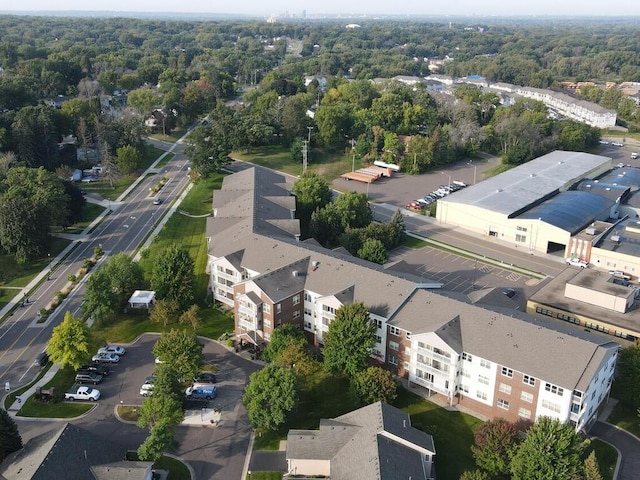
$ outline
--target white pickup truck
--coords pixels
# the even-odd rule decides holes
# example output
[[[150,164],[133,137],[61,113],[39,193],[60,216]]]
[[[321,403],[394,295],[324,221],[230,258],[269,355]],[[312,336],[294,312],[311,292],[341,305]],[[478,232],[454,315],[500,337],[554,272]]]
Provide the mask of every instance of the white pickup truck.
[[[630,158],[633,159],[637,159],[638,157],[638,153],[636,152],[632,152]]]
[[[76,390],[65,393],[65,400],[73,401],[77,400],[86,401],[97,401],[100,397],[100,391],[92,387],[80,386]]]

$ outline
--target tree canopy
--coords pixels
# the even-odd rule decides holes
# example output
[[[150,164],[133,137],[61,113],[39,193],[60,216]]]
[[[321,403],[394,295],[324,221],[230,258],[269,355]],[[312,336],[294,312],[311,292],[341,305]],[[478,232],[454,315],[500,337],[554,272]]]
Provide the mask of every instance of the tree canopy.
[[[0,409],[0,463],[10,454],[21,449],[23,446],[21,437],[19,433],[17,425],[5,409]]]
[[[194,262],[186,249],[175,244],[173,244],[166,248],[155,258],[151,282],[151,286],[156,292],[157,298],[163,299],[176,305],[179,312],[185,311],[193,302],[195,274],[194,267]]]
[[[154,346],[153,351],[154,355],[172,368],[180,379],[187,380],[194,378],[198,373],[203,363],[203,345],[199,342],[195,333],[184,330],[179,330],[173,329],[168,332],[164,332]]]
[[[298,404],[298,397],[296,375],[293,368],[280,367],[275,365],[269,365],[250,375],[249,382],[241,399],[247,410],[249,420],[253,428],[267,430],[274,430],[284,423],[288,417],[296,408]]]
[[[47,352],[54,363],[59,363],[63,367],[70,366],[75,369],[80,368],[91,356],[89,347],[90,335],[89,328],[85,321],[79,318],[74,317],[71,312],[66,312],[63,321],[53,329],[51,337],[47,345]]]

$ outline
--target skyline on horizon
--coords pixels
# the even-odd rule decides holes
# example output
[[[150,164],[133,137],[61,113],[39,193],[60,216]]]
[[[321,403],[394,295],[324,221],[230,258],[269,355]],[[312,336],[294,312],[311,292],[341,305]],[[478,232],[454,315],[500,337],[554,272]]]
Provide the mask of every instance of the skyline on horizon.
[[[542,0],[525,4],[508,3],[492,0],[480,4],[471,0],[460,0],[452,4],[433,6],[415,0],[399,5],[387,1],[371,0],[365,3],[353,0],[327,0],[321,4],[309,1],[297,2],[289,0],[274,0],[267,2],[248,0],[240,4],[230,3],[218,4],[203,0],[188,0],[180,2],[142,0],[134,2],[127,0],[114,0],[89,3],[83,0],[64,0],[53,5],[46,0],[23,0],[19,9],[1,10],[1,14],[74,12],[113,13],[171,13],[221,15],[236,15],[262,17],[287,14],[298,18],[328,15],[361,16],[374,16],[379,15],[392,16],[433,16],[502,17],[525,16],[548,17],[562,16],[579,17],[626,17],[640,16],[640,3],[635,0],[622,0],[616,2],[613,11],[611,4],[590,0],[576,5],[548,0]]]

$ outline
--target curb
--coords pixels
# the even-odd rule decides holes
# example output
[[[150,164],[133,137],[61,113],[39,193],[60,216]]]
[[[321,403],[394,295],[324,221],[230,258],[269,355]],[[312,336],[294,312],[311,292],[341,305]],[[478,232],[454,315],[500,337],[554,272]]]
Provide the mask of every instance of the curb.
[[[617,480],[623,456],[622,455],[621,451],[613,444],[597,436],[593,436],[589,438],[591,438],[596,439],[610,446],[616,450],[617,454],[617,458],[616,463],[612,477],[613,480]],[[602,422],[605,423],[607,422]]]
[[[191,477],[191,480],[196,480],[196,477],[195,472],[189,463],[183,460],[179,457],[175,455],[165,452],[163,452],[163,455],[174,459],[179,461],[185,465],[188,469]]]

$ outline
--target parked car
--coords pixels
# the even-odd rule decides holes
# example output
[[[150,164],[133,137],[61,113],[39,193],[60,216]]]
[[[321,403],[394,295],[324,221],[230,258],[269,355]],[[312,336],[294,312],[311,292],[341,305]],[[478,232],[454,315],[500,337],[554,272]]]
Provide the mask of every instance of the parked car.
[[[90,363],[81,367],[78,371],[78,373],[82,371],[85,372],[89,372],[104,376],[110,375],[110,370],[106,367],[98,363]]]
[[[211,400],[217,396],[217,389],[215,385],[209,385],[211,386],[206,386],[188,387],[185,392],[187,399],[202,399]]]
[[[145,383],[140,387],[140,391],[139,394],[144,397],[146,397],[152,394],[154,387],[154,385],[150,383]]]
[[[611,142],[611,145],[619,147],[623,147],[625,145],[621,142]]]
[[[154,384],[156,377],[157,376],[152,375],[151,376],[147,376],[144,382],[144,384],[149,385]]]
[[[613,276],[613,277],[625,280],[631,280],[631,276],[622,271],[614,270],[613,271],[609,271],[609,275]]]
[[[104,347],[100,348],[99,347],[98,353],[112,353],[120,356],[125,354],[126,350],[122,347],[112,345]]]
[[[33,363],[34,366],[42,367],[46,365],[49,361],[49,356],[47,352],[40,352],[36,357]]]
[[[605,140],[600,140],[599,143],[603,145],[609,145],[609,142]]]
[[[578,258],[574,257],[573,257],[565,259],[568,265],[575,266],[582,268],[586,268],[588,267],[588,263],[583,261]]]
[[[421,210],[423,207],[419,204],[416,202],[411,202],[407,204],[406,203],[405,208],[413,210]]]
[[[502,291],[503,294],[509,298],[513,298],[516,294],[516,292],[514,289],[510,288],[504,288]]]
[[[636,152],[632,152],[630,156],[631,159],[637,159],[638,157],[638,153]]]
[[[77,390],[65,393],[65,400],[69,400],[72,401],[76,400],[93,401],[97,401],[100,397],[100,391],[94,388],[82,386],[77,388]]]
[[[206,372],[202,372],[195,377],[194,378],[194,384],[212,384],[216,383],[216,376],[214,373]]]
[[[105,363],[118,363],[120,360],[120,356],[114,353],[98,353],[92,357],[92,361],[94,362]]]
[[[75,377],[75,383],[90,383],[95,385],[101,382],[104,377],[95,373],[79,371]]]
[[[153,205],[160,205],[162,203],[162,199],[158,198],[155,198],[153,201]]]

